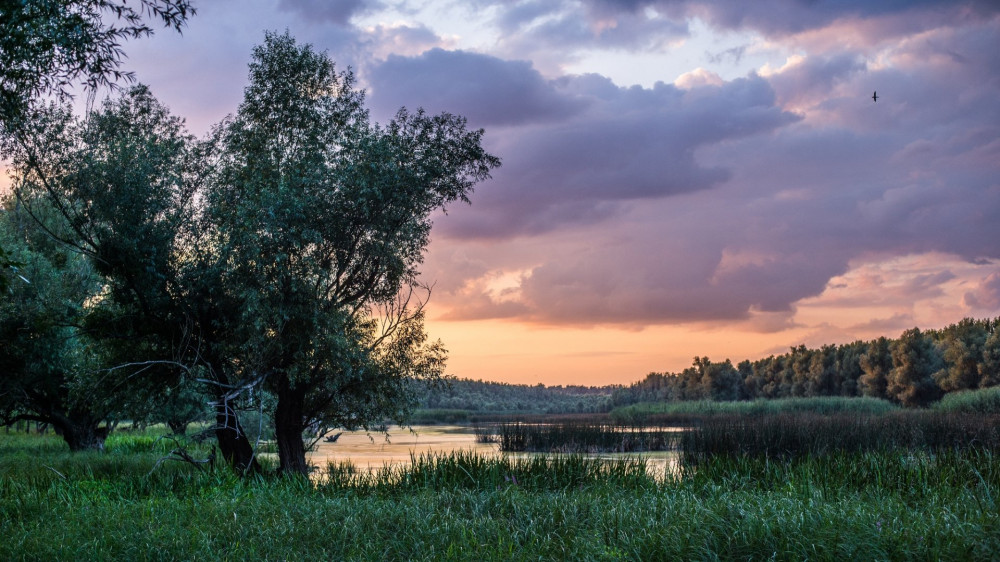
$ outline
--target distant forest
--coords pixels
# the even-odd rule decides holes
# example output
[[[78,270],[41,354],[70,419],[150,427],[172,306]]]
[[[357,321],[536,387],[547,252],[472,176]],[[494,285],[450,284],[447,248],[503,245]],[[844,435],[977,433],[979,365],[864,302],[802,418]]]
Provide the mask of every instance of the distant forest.
[[[885,338],[810,349],[802,345],[793,348],[787,353],[754,361],[744,360],[734,367],[730,361],[712,362],[706,357],[696,357],[692,366],[679,373],[651,373],[643,380],[613,392],[611,403],[616,406],[648,401],[719,400],[740,400],[824,396],[867,396],[885,399],[908,407],[925,406],[940,399],[945,393],[991,387],[1000,384],[1000,318],[982,320],[966,319],[942,329],[922,331],[916,328],[905,331],[896,339]]]
[[[495,412],[551,413],[600,412],[640,402],[665,402],[695,400],[726,401],[819,396],[874,397],[911,407],[925,406],[940,399],[946,393],[997,386],[1000,382],[1000,320],[996,319],[965,319],[939,330],[909,329],[895,339],[881,337],[877,339],[811,349],[801,345],[791,348],[789,352],[754,361],[745,360],[734,366],[730,360],[715,363],[706,357],[695,357],[692,366],[678,373],[650,373],[642,380],[628,386],[611,385],[602,387],[521,385],[460,379],[452,381],[449,387],[428,391],[421,401],[422,408],[462,410],[485,413]]]
[[[612,393],[623,388],[618,386],[593,387],[572,385],[568,386],[525,385],[464,379],[452,379],[448,385],[429,390],[420,402],[421,408],[441,410],[465,410],[475,413],[515,412],[528,414],[583,413],[605,412],[610,408]]]

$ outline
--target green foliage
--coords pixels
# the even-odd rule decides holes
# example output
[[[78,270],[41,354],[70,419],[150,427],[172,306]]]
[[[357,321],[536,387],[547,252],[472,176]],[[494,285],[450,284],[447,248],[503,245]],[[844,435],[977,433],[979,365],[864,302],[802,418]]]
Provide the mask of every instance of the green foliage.
[[[384,494],[414,493],[427,490],[452,491],[461,489],[486,490],[506,488],[540,492],[586,487],[620,487],[626,489],[654,488],[656,483],[647,470],[645,461],[639,457],[604,460],[577,455],[488,457],[466,451],[456,451],[446,454],[423,454],[411,457],[410,465],[387,466],[372,472],[359,472],[349,463],[329,466],[325,476],[319,480],[319,490],[351,490]]]
[[[940,330],[908,330],[895,340],[883,337],[869,342],[858,341],[838,346],[828,345],[818,349],[810,349],[802,345],[790,349],[789,353],[753,361],[743,361],[734,369],[729,361],[714,363],[706,358],[695,358],[693,366],[679,373],[651,373],[643,380],[614,392],[610,401],[616,406],[645,402],[714,399],[741,399],[833,396],[885,398],[909,407],[927,406],[948,392],[1000,385],[1000,318],[982,320],[966,319]]]
[[[452,424],[462,424],[469,423],[472,419],[474,412],[470,410],[456,409],[430,409],[418,408],[413,410],[407,419],[407,423],[417,425]]]
[[[443,373],[446,351],[440,342],[429,341],[423,329],[425,293],[416,282],[434,211],[454,201],[468,201],[468,192],[500,162],[481,148],[482,131],[467,131],[462,117],[400,111],[387,126],[372,125],[350,72],[337,74],[329,57],[284,35],[269,34],[254,54],[245,99],[234,116],[218,126],[209,142],[198,144],[143,85],[133,88],[81,121],[65,106],[27,107],[22,116],[30,126],[9,129],[4,147],[12,159],[18,205],[58,244],[79,253],[99,276],[100,290],[90,295],[79,321],[95,344],[86,352],[100,377],[74,378],[65,385],[85,392],[95,382],[119,395],[119,405],[135,419],[146,419],[148,408],[180,431],[186,421],[200,417],[201,391],[213,394],[222,456],[237,466],[254,469],[253,452],[237,418],[257,393],[266,392],[276,399],[268,414],[278,442],[282,470],[305,472],[302,432],[332,426],[369,427],[389,418],[401,421],[414,403],[412,380],[434,381]],[[143,35],[142,10],[178,27],[191,10],[186,2],[151,0],[136,8],[106,1],[52,6],[52,17],[81,12],[87,24],[104,30],[99,14],[108,9]],[[102,63],[73,71],[102,77],[118,63],[117,43]],[[59,76],[37,87],[50,89],[61,85]]]
[[[119,79],[133,80],[132,73],[120,70],[119,66],[125,56],[121,45],[125,40],[152,35],[153,27],[144,20],[148,17],[178,31],[195,11],[188,0],[141,0],[130,5],[124,0],[24,0],[15,2],[5,2],[0,13],[0,124],[7,125],[16,120],[34,99],[50,93],[66,96],[73,83],[79,81],[91,89],[112,85]]]
[[[954,392],[945,395],[940,402],[933,405],[933,411],[987,414],[1000,414],[1000,386],[972,391]]]
[[[905,332],[889,346],[893,361],[893,367],[887,378],[887,394],[905,406],[924,406],[940,398],[942,391],[932,376],[940,369],[943,362],[938,349],[931,338],[921,333],[919,329],[914,328]]]
[[[635,426],[626,426],[606,423],[580,421],[572,423],[542,423],[504,422],[492,425],[477,425],[477,442],[498,443],[500,451],[507,452],[596,453],[600,452],[631,453],[671,450],[675,448],[678,432]]]
[[[259,384],[277,397],[274,418],[282,471],[305,472],[301,435],[307,427],[371,427],[388,419],[402,421],[414,403],[411,381],[436,381],[443,373],[446,351],[440,342],[429,342],[423,328],[423,301],[429,292],[416,281],[431,226],[430,213],[456,201],[467,201],[472,187],[500,162],[481,148],[482,130],[466,131],[464,118],[402,110],[384,127],[371,123],[351,71],[337,73],[331,59],[288,36],[269,33],[254,52],[244,99],[235,115],[216,130],[211,147],[213,157],[206,194],[206,218],[217,246],[212,252],[214,276],[222,281],[218,291],[229,296],[239,313],[228,324],[222,343],[238,368],[231,371],[231,385]]]
[[[55,425],[73,450],[99,447],[102,441],[98,425],[119,408],[112,393],[91,391],[81,381],[94,379],[99,357],[93,351],[93,341],[80,326],[86,313],[86,304],[99,290],[98,281],[87,259],[58,244],[9,199],[3,202],[7,212],[0,214],[0,243],[11,249],[13,257],[23,264],[20,270],[27,277],[8,287],[8,293],[0,302],[0,398],[0,420],[31,419]],[[41,204],[38,213],[52,213],[51,208]]]
[[[423,408],[450,410],[454,409],[467,410],[479,417],[484,415],[509,413],[530,414],[591,413],[607,411],[609,404],[609,397],[619,386],[607,386],[603,387],[526,385],[466,379],[449,379],[446,384],[433,386],[423,391],[419,402]]]

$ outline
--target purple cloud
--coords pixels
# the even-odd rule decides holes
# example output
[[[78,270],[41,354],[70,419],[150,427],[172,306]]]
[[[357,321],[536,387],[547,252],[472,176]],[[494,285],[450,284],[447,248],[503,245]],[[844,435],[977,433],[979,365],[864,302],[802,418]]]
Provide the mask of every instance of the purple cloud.
[[[914,13],[921,15],[923,23],[930,26],[939,25],[945,20],[967,18],[971,14],[981,17],[1000,12],[1000,6],[989,0],[969,0],[962,2],[947,0],[895,0],[876,2],[865,0],[760,0],[752,2],[737,0],[583,0],[589,9],[608,14],[635,14],[646,8],[658,10],[673,17],[702,17],[717,26],[729,29],[754,29],[770,35],[784,35],[822,28],[840,19],[875,18],[899,14]],[[895,28],[895,33],[912,32],[913,28]]]
[[[830,279],[851,269],[852,263],[867,256],[944,255],[986,264],[1000,261],[1000,85],[996,51],[984,48],[985,37],[996,36],[1000,20],[958,28],[946,28],[898,47],[875,69],[852,51],[808,58],[777,73],[686,91],[662,84],[654,88],[617,88],[589,76],[585,87],[568,77],[559,82],[561,89],[591,93],[592,101],[583,112],[543,127],[522,126],[503,131],[495,142],[506,166],[474,198],[472,208],[457,209],[434,230],[447,246],[472,248],[470,238],[489,236],[492,244],[526,252],[525,260],[493,261],[486,246],[479,244],[484,262],[526,272],[513,297],[499,301],[488,291],[477,296],[474,317],[504,316],[541,323],[638,325],[744,319],[761,313],[790,318],[798,301],[823,293]],[[890,287],[832,302],[842,306],[883,305],[897,309],[887,326],[914,316],[903,309],[921,301],[948,297],[940,288],[962,282],[946,265],[918,274],[907,274]],[[998,277],[988,274],[951,304],[958,310],[996,311]],[[780,109],[782,100],[802,109],[802,120]],[[876,104],[868,96],[876,87],[885,97]],[[451,317],[464,318],[462,308],[453,308]],[[448,263],[440,263],[436,273],[448,271]]]
[[[306,19],[323,21],[340,25],[348,25],[353,17],[374,11],[382,7],[382,2],[371,0],[280,0],[278,5],[280,9],[296,13]]]
[[[707,189],[727,180],[731,176],[725,165],[707,166],[700,164],[694,154],[702,147],[770,131],[795,121],[797,117],[776,107],[773,91],[764,79],[753,76],[716,87],[707,87],[686,91],[662,83],[652,88],[616,88],[605,79],[588,76],[561,80],[561,90],[590,96],[586,110],[545,126],[525,126],[501,132],[491,145],[506,161],[493,180],[477,197],[473,212],[463,212],[439,230],[446,236],[500,238],[553,231],[565,225],[593,223],[615,215],[623,202],[642,199],[654,199]]]
[[[509,125],[562,119],[581,110],[587,104],[584,99],[558,90],[553,83],[545,79],[526,61],[507,61],[491,56],[461,51],[451,51],[435,48],[415,57],[392,55],[372,69],[367,75],[371,90],[371,102],[379,114],[390,114],[401,106],[422,107],[434,113],[445,111],[466,116],[474,126]]]

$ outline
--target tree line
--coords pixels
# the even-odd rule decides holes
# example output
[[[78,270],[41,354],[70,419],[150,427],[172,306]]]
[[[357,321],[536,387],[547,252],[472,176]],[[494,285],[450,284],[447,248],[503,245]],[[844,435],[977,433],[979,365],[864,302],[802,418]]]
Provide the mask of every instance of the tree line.
[[[745,360],[734,366],[730,360],[714,362],[705,357],[695,357],[693,365],[678,373],[650,373],[645,379],[616,391],[611,398],[614,405],[624,405],[644,401],[723,400],[825,396],[866,396],[884,399],[909,407],[925,406],[940,399],[945,393],[991,387],[1000,383],[1000,317],[993,319],[965,319],[939,330],[909,329],[895,339],[883,337],[840,345],[825,345],[818,349],[811,349],[801,345],[791,348],[789,352],[754,361]]]
[[[530,413],[535,414],[558,413],[591,413],[608,411],[611,394],[621,387],[617,385],[597,387],[574,385],[559,385],[549,386],[542,384],[530,385],[466,379],[453,379],[446,384],[426,389],[420,403],[422,408],[452,410],[466,410],[477,413]]]
[[[220,455],[238,471],[261,471],[245,422],[251,417],[273,425],[281,473],[306,474],[303,434],[334,427],[373,428],[388,419],[402,421],[417,402],[414,380],[432,384],[442,378],[447,354],[441,342],[427,339],[423,308],[430,291],[417,280],[429,236],[432,213],[467,197],[500,161],[482,148],[482,130],[468,130],[462,117],[401,109],[387,125],[373,123],[351,70],[338,71],[327,55],[284,34],[269,33],[253,52],[242,103],[200,140],[142,84],[122,90],[82,116],[74,115],[62,88],[72,79],[102,83],[121,75],[118,21],[132,38],[149,31],[144,16],[178,28],[192,11],[186,1],[142,0],[134,10],[125,1],[16,2],[0,22],[3,96],[0,155],[11,164],[13,192],[0,201],[0,279],[0,424],[29,419],[54,425],[73,451],[100,447],[112,419],[183,418],[209,401]]]

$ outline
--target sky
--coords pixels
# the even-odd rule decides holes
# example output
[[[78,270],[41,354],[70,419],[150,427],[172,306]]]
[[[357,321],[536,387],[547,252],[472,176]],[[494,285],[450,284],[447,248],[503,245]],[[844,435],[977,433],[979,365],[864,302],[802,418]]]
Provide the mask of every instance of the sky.
[[[485,129],[484,143],[504,164],[476,188],[471,205],[454,205],[437,215],[421,278],[433,286],[426,330],[449,348],[449,372],[459,377],[531,384],[630,384],[650,372],[681,371],[697,356],[737,362],[785,352],[798,343],[813,347],[897,335],[909,327],[940,328],[964,318],[1000,316],[1000,3],[993,0],[716,0],[202,0],[181,36],[166,30],[126,45],[126,66],[199,136],[237,107],[247,80],[247,62],[266,30],[285,31],[327,53],[341,69],[353,67],[375,120],[386,122],[400,106],[465,115],[471,127]]]

